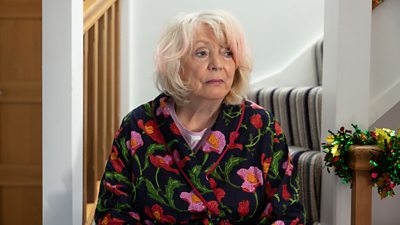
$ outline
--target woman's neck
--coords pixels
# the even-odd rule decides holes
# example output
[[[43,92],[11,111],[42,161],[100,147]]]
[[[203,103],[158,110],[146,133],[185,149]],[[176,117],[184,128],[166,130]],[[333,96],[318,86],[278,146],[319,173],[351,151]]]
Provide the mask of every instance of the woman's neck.
[[[197,132],[203,130],[208,127],[212,126],[217,118],[221,107],[221,101],[204,101],[200,102],[196,101],[192,101],[182,105],[175,105],[176,114],[179,120],[185,128],[191,131]]]

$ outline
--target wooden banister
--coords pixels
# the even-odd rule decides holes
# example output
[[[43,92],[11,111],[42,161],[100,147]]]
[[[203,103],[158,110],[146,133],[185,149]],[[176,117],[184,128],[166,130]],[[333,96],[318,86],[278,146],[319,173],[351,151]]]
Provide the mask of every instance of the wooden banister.
[[[369,170],[373,167],[369,162],[371,158],[371,154],[379,154],[379,152],[383,150],[377,146],[369,145],[354,145],[350,147],[349,156],[350,160],[349,165],[353,172],[352,184],[351,215],[351,225],[371,225],[371,221],[372,185]]]
[[[111,151],[112,140],[114,133],[118,128],[119,120],[119,44],[119,1],[115,0],[86,0],[84,3],[84,33],[83,40],[84,48],[83,50],[84,74],[83,78],[84,82],[84,139],[83,137],[84,149],[83,156],[84,160],[83,209],[83,224],[92,224],[95,210],[98,192],[99,182],[104,171],[105,163]]]
[[[87,0],[85,1],[84,2],[84,21],[83,32],[86,33],[93,25],[99,21],[100,17],[101,17],[114,5],[117,0]]]

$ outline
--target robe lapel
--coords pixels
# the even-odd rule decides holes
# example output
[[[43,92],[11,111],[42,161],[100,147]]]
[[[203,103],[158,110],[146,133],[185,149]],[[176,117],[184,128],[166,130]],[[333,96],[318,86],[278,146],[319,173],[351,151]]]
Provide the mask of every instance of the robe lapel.
[[[209,211],[216,215],[220,214],[218,202],[204,171],[201,166],[201,164],[184,139],[177,131],[176,127],[172,118],[166,110],[166,102],[169,97],[162,94],[154,101],[154,112],[157,124],[168,146],[171,155],[181,174],[193,189],[193,190],[203,202],[205,204]]]

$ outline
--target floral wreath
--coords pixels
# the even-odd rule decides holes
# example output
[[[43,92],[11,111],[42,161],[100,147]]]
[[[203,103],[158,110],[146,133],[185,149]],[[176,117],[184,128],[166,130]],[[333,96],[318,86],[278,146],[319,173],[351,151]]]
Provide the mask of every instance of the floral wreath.
[[[326,153],[324,160],[329,173],[332,166],[335,170],[335,174],[340,177],[343,183],[350,183],[352,178],[353,172],[349,165],[349,156],[348,156],[351,145],[378,145],[383,151],[379,154],[371,154],[371,158],[370,163],[372,166],[370,173],[372,184],[376,186],[379,193],[382,199],[386,197],[395,195],[394,189],[396,185],[400,185],[400,128],[397,135],[394,130],[383,128],[377,128],[373,131],[366,130],[364,131],[360,130],[357,125],[352,124],[352,125],[356,132],[353,132],[342,127],[340,129],[336,134],[329,130],[330,135],[326,138],[327,143],[322,143],[322,147]]]

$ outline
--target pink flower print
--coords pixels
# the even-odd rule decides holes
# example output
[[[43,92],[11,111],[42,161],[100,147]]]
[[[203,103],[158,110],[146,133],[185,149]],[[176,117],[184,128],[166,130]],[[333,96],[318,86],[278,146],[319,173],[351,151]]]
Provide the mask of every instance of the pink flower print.
[[[289,158],[285,163],[286,164],[285,166],[286,168],[285,175],[290,176],[292,175],[293,168],[293,164],[291,162]]]
[[[262,172],[259,168],[252,166],[250,166],[249,169],[241,169],[237,171],[237,173],[244,181],[241,186],[244,191],[247,192],[254,193],[256,188],[260,185],[264,184],[263,183],[263,179]]]
[[[188,209],[191,212],[201,212],[205,210],[206,208],[206,207],[199,197],[192,191],[190,193],[186,192],[183,192],[180,194],[180,198],[187,202],[189,204]]]
[[[140,217],[138,213],[132,212],[130,212],[128,213],[131,218],[132,216],[132,218],[137,220],[140,221]]]
[[[285,225],[285,223],[281,220],[277,220],[279,221],[275,221],[272,225]]]
[[[107,190],[117,195],[118,196],[128,196],[128,194],[127,193],[120,190],[119,188],[122,188],[123,186],[122,184],[118,184],[112,185],[111,183],[107,182],[104,181],[104,185],[106,189]]]
[[[161,113],[165,116],[163,117],[168,117],[170,115],[169,110],[168,112],[166,105],[167,107],[167,99],[166,97],[162,97],[160,100],[160,105],[157,109],[156,111],[156,115],[160,115]]]
[[[264,109],[264,108],[257,104],[253,102],[252,101],[250,106],[254,109]]]
[[[213,151],[218,153],[219,154],[222,152],[226,144],[225,137],[223,133],[219,131],[212,131],[205,144],[203,148],[203,151],[208,153]]]
[[[178,170],[171,167],[172,163],[173,165],[173,160],[171,156],[169,155],[165,155],[164,157],[159,155],[153,156],[155,155],[150,155],[150,161],[155,167],[162,168],[170,172],[175,172],[173,173],[179,174],[179,172]]]
[[[268,203],[266,208],[264,210],[262,214],[262,217],[271,217],[272,211],[273,208],[271,203]]]
[[[143,141],[141,136],[138,132],[132,131],[131,132],[131,139],[127,141],[126,140],[126,144],[128,148],[128,149],[132,156],[136,153],[137,149],[143,146]]]
[[[144,220],[144,224],[147,225],[154,225],[154,223],[152,221],[148,220]]]
[[[285,161],[282,165],[282,169],[286,170],[288,163],[288,161]]]

